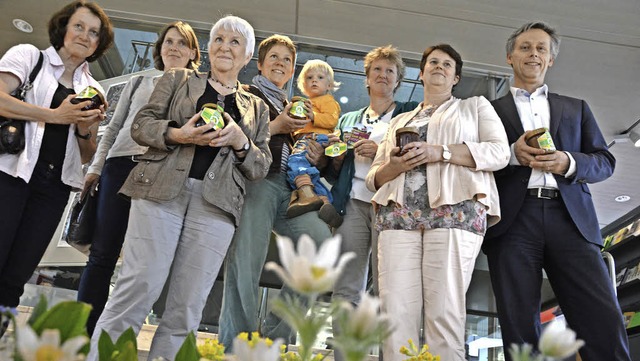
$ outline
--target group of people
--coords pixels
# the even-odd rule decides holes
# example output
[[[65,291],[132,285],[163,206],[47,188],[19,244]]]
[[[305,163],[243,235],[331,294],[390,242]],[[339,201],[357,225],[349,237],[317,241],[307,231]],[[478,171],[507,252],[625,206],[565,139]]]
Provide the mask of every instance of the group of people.
[[[96,145],[97,124],[104,119],[105,106],[91,111],[69,101],[87,85],[103,90],[88,72],[88,63],[98,58],[114,42],[111,21],[97,4],[76,0],[54,14],[48,26],[52,46],[41,52],[32,45],[15,45],[0,60],[0,115],[26,121],[24,152],[0,155],[0,201],[0,304],[14,307],[54,233],[73,188],[98,196],[98,219],[89,260],[81,278],[78,299],[93,305],[87,328],[92,338],[88,360],[96,360],[99,334],[104,330],[114,339],[131,326],[137,334],[166,282],[169,288],[165,308],[148,356],[173,358],[187,334],[197,330],[208,294],[224,262],[224,290],[218,337],[229,350],[237,333],[260,330],[264,336],[292,341],[292,330],[273,314],[258,325],[258,289],[272,231],[295,240],[307,233],[318,245],[333,234],[342,235],[342,251],[357,253],[335,286],[332,297],[356,304],[365,288],[370,258],[383,310],[394,322],[394,330],[382,345],[384,360],[402,360],[399,350],[409,339],[420,340],[420,328],[431,350],[445,360],[464,360],[465,296],[480,249],[487,254],[504,344],[536,344],[540,334],[540,287],[544,268],[568,323],[587,344],[579,351],[583,360],[630,360],[622,314],[600,253],[602,241],[587,184],[604,180],[612,174],[615,162],[586,102],[549,92],[544,77],[558,55],[560,40],[555,30],[543,22],[526,23],[509,37],[506,48],[507,62],[514,70],[513,84],[508,95],[489,103],[483,96],[460,99],[451,95],[462,76],[463,57],[447,43],[427,47],[419,65],[425,99],[419,103],[394,100],[406,70],[398,50],[391,46],[375,47],[364,60],[369,106],[344,114],[330,93],[339,86],[328,63],[310,60],[299,75],[298,86],[309,99],[301,100],[305,116],[296,115],[285,88],[295,71],[296,47],[289,37],[273,34],[258,46],[258,75],[248,84],[239,83],[238,74],[252,58],[256,40],[250,23],[236,16],[225,16],[213,24],[207,48],[212,70],[199,73],[200,49],[193,28],[178,20],[161,30],[153,52],[156,74],[130,78],[100,143]],[[345,153],[332,157],[325,155],[325,147],[341,141],[355,129],[368,133]],[[558,150],[552,153],[532,146],[525,141],[534,129],[547,128]],[[29,76],[41,53],[45,61],[24,103],[10,96]],[[199,126],[200,110],[212,104],[223,112],[224,127]],[[396,131],[412,127],[418,139],[399,146]],[[124,243],[124,260],[110,298],[109,282]],[[83,181],[81,166],[94,157]],[[318,179],[322,177],[333,185],[329,189]]]

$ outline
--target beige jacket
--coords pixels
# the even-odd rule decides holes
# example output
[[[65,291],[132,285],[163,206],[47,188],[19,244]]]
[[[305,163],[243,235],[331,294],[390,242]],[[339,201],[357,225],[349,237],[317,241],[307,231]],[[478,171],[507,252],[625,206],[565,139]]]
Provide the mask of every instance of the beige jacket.
[[[173,69],[165,73],[156,86],[148,103],[137,114],[131,127],[132,138],[140,144],[149,147],[147,152],[137,158],[140,162],[131,172],[120,192],[134,199],[146,199],[156,201],[166,201],[175,198],[181,191],[189,173],[196,149],[195,145],[170,145],[164,142],[168,127],[180,127],[194,115],[198,98],[204,93],[207,82],[207,74],[185,69]],[[234,216],[236,226],[238,225],[245,194],[245,180],[255,180],[265,178],[272,160],[269,148],[269,113],[268,108],[261,99],[244,91],[240,85],[235,96],[241,118],[237,123],[252,142],[244,160],[240,161],[230,147],[222,147],[217,156],[210,166],[203,181],[203,196],[205,200]]]
[[[454,204],[475,198],[487,207],[489,227],[500,220],[499,198],[494,178],[493,171],[501,169],[509,163],[510,151],[506,134],[500,119],[491,105],[484,97],[473,97],[465,100],[452,98],[440,106],[430,119],[427,132],[427,143],[439,145],[444,144],[467,144],[476,164],[476,169],[443,162],[427,163],[426,174],[430,207],[434,208],[447,204]],[[415,110],[399,115],[392,120],[385,138],[379,146],[376,156],[366,178],[367,187],[373,191],[377,191],[372,200],[375,206],[387,205],[390,200],[401,205],[404,200],[405,173],[400,175],[376,190],[374,183],[375,174],[380,166],[389,161],[391,149],[396,147],[395,133],[397,129],[403,127],[421,110],[422,103]]]

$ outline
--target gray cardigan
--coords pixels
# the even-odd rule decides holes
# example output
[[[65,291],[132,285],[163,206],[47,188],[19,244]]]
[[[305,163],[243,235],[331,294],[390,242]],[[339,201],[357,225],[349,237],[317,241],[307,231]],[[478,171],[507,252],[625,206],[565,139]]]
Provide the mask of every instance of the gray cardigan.
[[[204,92],[207,84],[207,74],[185,69],[173,69],[166,72],[156,86],[147,105],[142,108],[135,118],[131,128],[132,137],[137,143],[150,147],[146,153],[138,157],[140,163],[131,172],[120,192],[134,199],[146,199],[156,201],[166,201],[175,198],[181,191],[189,173],[196,149],[195,145],[170,145],[165,143],[165,135],[169,127],[181,127],[195,112],[198,99]],[[263,101],[245,91],[239,86],[235,96],[240,115],[238,125],[252,142],[244,160],[239,160],[230,147],[222,147],[209,168],[203,182],[203,196],[206,201],[231,214],[238,225],[244,201],[245,187],[245,180],[256,180],[266,177],[272,158],[268,147],[269,137],[269,111]]]

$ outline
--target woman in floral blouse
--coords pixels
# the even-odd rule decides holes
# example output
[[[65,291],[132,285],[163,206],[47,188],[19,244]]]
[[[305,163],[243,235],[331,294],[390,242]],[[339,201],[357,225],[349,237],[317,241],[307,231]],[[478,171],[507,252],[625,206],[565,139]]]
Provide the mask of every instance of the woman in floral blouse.
[[[465,360],[464,337],[466,312],[465,297],[486,228],[496,223],[500,215],[497,190],[492,172],[507,166],[510,156],[509,147],[502,123],[489,102],[482,96],[462,100],[452,96],[452,89],[460,80],[463,61],[459,54],[448,44],[440,44],[426,49],[422,56],[420,77],[424,87],[424,100],[415,110],[400,115],[393,119],[366,178],[367,187],[376,193],[372,200],[376,210],[376,227],[379,232],[378,246],[380,295],[383,309],[396,323],[394,333],[384,342],[384,360],[390,361],[404,359],[398,350],[410,339],[419,340],[420,328],[424,327],[425,340],[434,354],[439,354],[443,360],[456,361]],[[408,144],[401,150],[396,143],[396,129],[413,126],[419,134],[419,140]]]

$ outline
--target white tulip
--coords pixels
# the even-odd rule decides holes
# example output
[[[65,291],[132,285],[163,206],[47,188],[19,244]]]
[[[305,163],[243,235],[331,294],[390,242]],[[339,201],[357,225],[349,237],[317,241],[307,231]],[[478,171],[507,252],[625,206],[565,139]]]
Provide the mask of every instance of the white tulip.
[[[298,243],[298,253],[295,252],[291,239],[279,236],[277,242],[282,267],[274,262],[269,262],[265,265],[265,269],[273,271],[290,287],[300,293],[308,295],[317,294],[331,291],[337,278],[348,261],[355,257],[355,253],[351,252],[340,255],[340,248],[341,240],[339,235],[324,241],[317,252],[314,241],[308,235],[302,235]]]
[[[548,324],[541,335],[538,345],[539,350],[544,357],[561,360],[576,353],[584,344],[584,340],[576,340],[576,332],[566,327],[565,321],[555,319]]]

